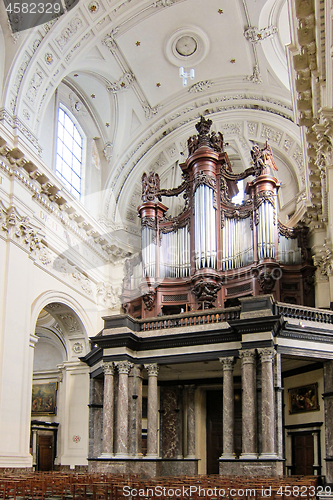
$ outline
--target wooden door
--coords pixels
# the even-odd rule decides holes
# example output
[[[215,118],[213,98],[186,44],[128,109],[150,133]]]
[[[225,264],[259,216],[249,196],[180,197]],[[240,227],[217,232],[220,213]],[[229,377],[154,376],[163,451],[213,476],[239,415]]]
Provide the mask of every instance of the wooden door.
[[[313,435],[308,433],[308,434],[303,433],[301,434],[294,434],[292,440],[293,445],[292,449],[293,455],[293,475],[313,475],[314,473],[313,469],[314,459],[314,444]]]
[[[53,463],[54,459],[53,457],[54,453],[53,444],[53,435],[44,435],[38,434],[38,471],[44,471],[53,470]]]
[[[222,418],[223,414],[222,405],[223,398],[221,390],[207,391],[206,394],[207,426],[207,474],[219,474],[219,462],[218,460],[223,451],[223,427]]]

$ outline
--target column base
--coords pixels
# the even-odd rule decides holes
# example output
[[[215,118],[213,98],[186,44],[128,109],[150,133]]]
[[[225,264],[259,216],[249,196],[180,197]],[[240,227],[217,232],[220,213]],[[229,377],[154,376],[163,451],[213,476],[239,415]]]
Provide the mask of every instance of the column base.
[[[241,460],[258,460],[258,454],[254,453],[242,453],[239,458]]]
[[[121,459],[129,459],[130,457],[131,456],[127,453],[123,453],[119,452],[120,453],[116,453],[112,458]]]
[[[259,460],[277,460],[279,457],[274,453],[264,453],[259,456]]]
[[[114,456],[114,453],[102,452],[102,453],[99,458],[114,458],[115,454]]]
[[[223,453],[219,459],[220,460],[234,460],[236,459],[236,455],[233,453]]]

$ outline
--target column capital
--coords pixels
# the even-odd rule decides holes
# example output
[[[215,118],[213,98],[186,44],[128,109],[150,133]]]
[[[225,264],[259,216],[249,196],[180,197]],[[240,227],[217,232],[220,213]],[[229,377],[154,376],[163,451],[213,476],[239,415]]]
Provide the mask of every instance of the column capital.
[[[102,367],[105,375],[113,375],[114,373],[114,362],[106,362],[104,363],[103,363]]]
[[[256,350],[254,349],[248,349],[244,350],[240,350],[239,352],[239,356],[242,360],[242,362],[243,364],[248,363],[254,363],[256,359]]]
[[[119,374],[126,374],[128,375],[131,369],[134,365],[134,364],[126,360],[122,361],[119,361],[114,363],[118,370]]]
[[[234,356],[229,356],[231,357],[227,357],[219,358],[219,360],[221,363],[224,371],[227,370],[233,370],[233,366],[235,362],[235,360]]]
[[[159,376],[158,375],[159,369],[159,365],[158,367],[157,363],[153,363],[149,364],[144,364],[144,368],[146,369],[148,373],[148,377],[154,376],[155,377]]]
[[[259,348],[258,351],[259,356],[260,354],[261,362],[271,362],[275,356],[276,354],[274,347],[268,347],[266,348]]]

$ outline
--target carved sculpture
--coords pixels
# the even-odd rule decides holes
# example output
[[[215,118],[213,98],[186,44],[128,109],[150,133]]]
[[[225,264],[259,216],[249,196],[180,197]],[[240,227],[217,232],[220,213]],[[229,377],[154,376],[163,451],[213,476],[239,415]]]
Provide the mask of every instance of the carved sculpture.
[[[160,180],[158,174],[153,172],[149,172],[149,176],[144,172],[142,176],[142,202],[150,201],[154,201],[156,196],[161,202],[161,196],[157,194],[160,189]]]

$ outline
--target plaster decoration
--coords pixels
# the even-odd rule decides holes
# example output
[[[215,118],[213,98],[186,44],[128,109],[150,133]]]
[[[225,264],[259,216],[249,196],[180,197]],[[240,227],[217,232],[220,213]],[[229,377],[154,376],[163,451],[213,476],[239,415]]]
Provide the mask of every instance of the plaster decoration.
[[[46,248],[42,248],[39,253],[39,260],[42,264],[44,266],[48,266],[50,265],[52,261],[52,257],[48,249]]]
[[[174,158],[178,153],[178,149],[175,143],[172,144],[172,145],[166,148],[166,151],[168,155],[170,158]]]
[[[16,96],[18,91],[25,72],[32,57],[27,51],[24,55],[23,59],[17,73],[15,81],[13,87],[16,92]]]
[[[66,329],[69,333],[80,331],[82,330],[81,326],[76,318],[72,314],[68,313],[69,314],[60,314],[59,317],[61,320]]]
[[[71,278],[73,282],[80,285],[83,291],[88,295],[92,295],[92,286],[90,280],[82,273],[76,270],[76,271],[71,274]]]
[[[105,143],[103,150],[104,156],[105,158],[108,163],[110,162],[113,155],[113,149],[114,147],[112,142],[109,141]]]
[[[256,122],[248,122],[247,125],[248,130],[248,134],[251,136],[256,136],[257,134],[258,127],[258,123]]]
[[[83,24],[83,21],[78,15],[72,19],[69,23],[66,28],[63,29],[59,37],[56,38],[55,41],[58,45],[58,47],[62,50],[76,33],[82,28]]]
[[[314,264],[319,272],[323,277],[328,277],[333,276],[333,254],[331,249],[332,245],[329,240],[325,240],[325,242],[323,246],[316,250],[313,256],[313,260]]]
[[[26,97],[29,99],[32,104],[34,104],[37,94],[38,90],[41,85],[43,81],[44,77],[43,73],[37,68],[35,72],[35,73],[30,81],[28,89],[26,93]]]
[[[290,137],[287,135],[286,135],[284,140],[283,147],[286,152],[289,152],[293,145],[294,144],[294,140]]]
[[[253,68],[253,72],[252,75],[247,76],[246,79],[248,81],[256,84],[260,84],[263,82],[262,78],[260,74],[259,66],[257,65],[256,64]]]
[[[265,139],[265,140],[269,140],[278,144],[280,144],[280,143],[283,133],[264,124],[262,126],[261,137]]]
[[[152,4],[156,7],[167,7],[171,6],[179,0],[157,0]]]
[[[12,206],[6,209],[1,201],[0,210],[0,217],[1,229],[6,232],[11,239],[15,240],[30,252],[35,252],[43,247],[41,241],[43,236],[40,232],[40,228],[31,223],[28,217],[24,217],[20,216],[16,209]]]
[[[28,121],[30,120],[31,116],[28,110],[27,109],[23,109],[23,112],[22,113],[24,118]]]
[[[107,87],[107,91],[108,91],[115,94],[116,93],[120,91],[126,90],[131,87],[135,79],[135,77],[132,72],[128,72],[123,74],[121,78],[117,81],[113,83],[110,82],[108,86]]]
[[[82,44],[82,42],[88,39],[92,36],[93,36],[93,33],[90,31],[83,36],[79,42],[74,45],[70,52],[66,55],[65,60],[68,63],[70,60],[73,54]]]
[[[73,352],[77,355],[82,353],[83,351],[83,346],[81,342],[75,342],[72,347]]]
[[[299,172],[303,172],[304,168],[304,164],[303,153],[301,147],[297,145],[293,154],[293,157],[298,167]]]
[[[52,326],[61,336],[64,336],[64,334],[60,326],[56,321]],[[61,307],[60,304],[51,304],[47,306],[47,308],[52,310],[53,308],[50,306],[57,306],[59,308]]]
[[[75,444],[78,444],[81,440],[81,436],[77,435],[74,435],[72,439]]]
[[[97,304],[103,307],[110,309],[115,309],[116,307],[120,307],[121,303],[121,296],[122,290],[120,286],[115,288],[109,283],[105,282],[101,282],[96,285],[96,296]]]
[[[87,110],[86,112],[85,106],[78,98],[73,92],[69,94],[69,96],[71,107],[72,110],[75,115],[86,116],[87,114]]]
[[[51,65],[53,62],[54,61],[53,54],[49,52],[47,52],[46,54],[45,52],[44,59],[47,65]]]
[[[102,45],[103,43],[110,51],[113,55],[118,51],[118,47],[116,42],[114,38],[118,31],[118,28],[117,28],[113,30],[108,34],[106,35],[102,41]]]
[[[98,11],[100,7],[98,2],[95,0],[89,3],[88,8],[88,9],[92,14],[96,14]]]
[[[145,117],[147,120],[152,118],[158,113],[161,108],[161,105],[158,105],[154,107],[151,107],[149,103],[146,101],[142,102],[142,104],[145,115]]]
[[[267,38],[272,36],[276,33],[278,32],[278,28],[272,25],[265,28],[260,29],[256,27],[252,26],[251,26],[244,31],[244,35],[247,40],[254,44],[258,43]]]
[[[200,81],[192,85],[188,90],[189,93],[197,93],[202,92],[209,89],[213,84],[213,82],[209,80],[204,80],[206,81]]]

